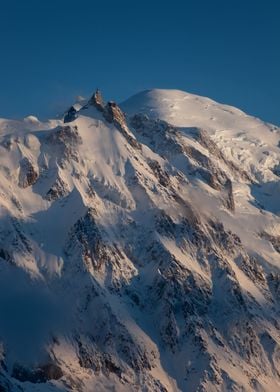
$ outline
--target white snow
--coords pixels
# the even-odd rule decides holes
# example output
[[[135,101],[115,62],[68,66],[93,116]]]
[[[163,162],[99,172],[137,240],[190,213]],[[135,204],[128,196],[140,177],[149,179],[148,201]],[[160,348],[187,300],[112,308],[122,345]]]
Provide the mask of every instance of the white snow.
[[[194,391],[204,386],[206,391],[277,391],[280,385],[279,334],[279,294],[277,283],[272,288],[271,274],[279,275],[280,255],[276,247],[263,233],[267,233],[277,240],[280,234],[279,174],[276,169],[280,164],[280,130],[235,108],[217,103],[209,99],[180,91],[159,89],[141,92],[120,105],[127,115],[128,134],[141,143],[141,148],[134,148],[114,123],[108,122],[98,110],[91,106],[84,108],[85,101],[82,97],[75,105],[78,115],[73,122],[64,124],[62,119],[40,122],[34,115],[18,120],[0,119],[0,311],[8,321],[13,321],[13,314],[9,313],[5,298],[24,295],[25,287],[30,287],[29,296],[38,297],[39,306],[42,292],[56,303],[55,311],[47,307],[40,347],[34,346],[29,366],[36,366],[49,358],[60,366],[64,375],[62,379],[45,383],[22,383],[11,376],[11,369],[18,360],[7,328],[0,327],[0,335],[7,358],[9,369],[5,376],[15,387],[27,385],[26,391],[53,391],[74,389],[83,392],[115,390],[120,391],[142,390],[161,391],[158,381],[169,391]],[[145,129],[132,129],[130,117],[141,112],[152,120],[164,120],[176,128],[176,132],[167,135],[150,126]],[[27,157],[38,173],[38,179],[25,188],[19,183],[20,162]],[[31,301],[29,310],[27,300],[23,302],[27,315],[16,306],[18,325],[14,332],[30,343],[30,334],[22,335],[18,331],[38,304]],[[223,153],[223,159],[193,137],[194,127],[204,131]],[[235,209],[230,211],[225,202],[228,190],[223,182],[224,178],[231,180]],[[269,336],[262,347],[261,335],[274,336],[275,344],[273,352]],[[89,366],[81,365],[82,346],[86,352],[84,361],[89,360]],[[49,139],[60,129],[66,130],[56,139]],[[211,222],[221,222],[224,228],[211,226]],[[218,186],[213,186],[207,175],[218,181]],[[57,314],[58,322],[54,322],[50,315]]]

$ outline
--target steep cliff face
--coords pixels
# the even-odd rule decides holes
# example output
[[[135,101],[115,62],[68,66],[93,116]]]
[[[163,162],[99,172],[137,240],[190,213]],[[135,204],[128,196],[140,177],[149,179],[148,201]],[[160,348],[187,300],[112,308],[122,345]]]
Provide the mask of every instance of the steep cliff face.
[[[279,303],[280,287],[279,216],[280,206],[278,201],[280,154],[280,129],[248,116],[237,109],[179,91],[152,90],[138,94],[122,104],[105,103],[99,90],[83,105],[70,108],[62,120],[51,120],[45,123],[29,118],[22,121],[0,120],[0,391],[152,391],[278,391],[280,387],[280,332]]]

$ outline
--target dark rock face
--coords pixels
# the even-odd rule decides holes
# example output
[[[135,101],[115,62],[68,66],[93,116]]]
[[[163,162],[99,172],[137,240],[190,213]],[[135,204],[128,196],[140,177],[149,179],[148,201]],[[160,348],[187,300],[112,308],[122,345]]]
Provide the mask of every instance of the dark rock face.
[[[106,260],[107,256],[106,251],[106,245],[103,243],[101,234],[94,217],[94,211],[89,210],[85,216],[85,217],[80,219],[75,225],[73,229],[73,236],[71,241],[72,245],[71,248],[75,247],[79,248],[84,261],[87,266],[89,262],[94,268],[99,269]],[[69,253],[69,251],[66,252]]]
[[[110,123],[113,123],[126,139],[131,146],[138,149],[141,149],[141,144],[137,142],[137,141],[130,132],[127,123],[125,115],[116,103],[110,100],[105,106],[100,90],[98,88],[92,96],[88,103],[88,104],[93,106],[99,111],[103,114],[104,119]]]
[[[22,188],[26,188],[29,186],[34,185],[38,178],[38,173],[35,167],[31,161],[26,157],[25,157],[21,160],[20,165],[19,182],[19,186]]]
[[[31,253],[32,253],[33,249],[32,245],[29,239],[26,235],[23,227],[20,221],[14,218],[10,219],[7,219],[5,223],[5,227],[0,229],[0,258],[10,264],[15,266],[15,252],[19,252],[24,256],[30,257]]]
[[[48,191],[45,197],[45,199],[49,201],[54,200],[56,200],[65,196],[69,193],[68,185],[59,177],[58,177],[55,182],[52,186]]]
[[[235,203],[233,194],[233,190],[232,181],[229,179],[228,178],[225,184],[225,188],[227,191],[226,206],[230,211],[234,212],[235,210]]]
[[[9,380],[5,373],[0,370],[0,392],[24,392],[22,387],[20,386],[16,386],[13,382]]]
[[[113,123],[116,127],[123,135],[131,146],[133,147],[141,150],[141,145],[129,131],[125,115],[116,103],[112,101],[111,101],[109,102],[108,102],[105,108],[103,113],[104,117],[108,122]]]
[[[30,369],[17,365],[14,366],[12,376],[13,377],[22,382],[28,381],[32,383],[44,383],[50,380],[56,380],[60,379],[63,375],[61,368],[58,365],[50,363],[51,364],[46,364],[36,368]]]
[[[126,121],[126,119],[124,114],[115,102],[111,101],[109,101],[106,106],[106,110],[105,111],[104,116],[108,122],[114,122],[120,126],[127,126]]]
[[[53,144],[70,145],[75,146],[73,145],[81,144],[82,142],[81,138],[78,132],[78,127],[76,126],[64,125],[66,126],[59,126],[52,132],[50,134],[47,140],[49,143]]]
[[[254,257],[244,254],[238,259],[239,263],[238,263],[243,272],[253,281],[257,284],[261,285],[266,287],[266,280],[264,271],[262,267]]]
[[[152,120],[146,115],[138,114],[133,116],[130,120],[130,124],[136,131],[140,141],[148,145],[151,149],[159,154],[165,158],[168,158],[176,154],[183,153],[183,149],[182,145],[178,142],[177,138],[179,134],[176,128],[164,121],[160,120]]]
[[[77,149],[78,145],[82,144],[82,139],[79,134],[77,126],[66,125],[64,126],[59,126],[52,131],[48,136],[46,140],[48,144],[52,146],[57,149],[59,156],[58,162],[62,168],[65,166],[65,162],[72,160],[78,162],[79,159]]]
[[[72,105],[66,113],[64,117],[64,123],[68,123],[74,121],[77,117],[77,112],[76,110]]]
[[[270,273],[268,277],[268,283],[271,290],[276,301],[279,302],[280,296],[280,274],[278,273]]]
[[[14,263],[13,257],[12,256],[6,249],[0,248],[0,258],[1,258],[6,261],[12,264]]]
[[[162,169],[158,162],[153,160],[149,160],[148,163],[154,174],[159,181],[159,182],[162,186],[167,187],[170,183],[170,181],[168,173]]]
[[[277,164],[272,170],[272,171],[276,176],[280,177],[280,164]]]
[[[280,236],[274,236],[266,232],[262,232],[264,233],[261,233],[261,237],[262,237],[268,240],[272,245],[277,252],[280,253]]]

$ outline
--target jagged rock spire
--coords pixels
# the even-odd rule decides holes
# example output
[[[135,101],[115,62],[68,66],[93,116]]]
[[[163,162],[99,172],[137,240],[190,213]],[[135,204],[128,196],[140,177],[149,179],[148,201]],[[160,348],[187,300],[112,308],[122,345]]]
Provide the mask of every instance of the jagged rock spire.
[[[109,101],[106,106],[104,115],[107,121],[112,122],[117,122],[120,126],[126,125],[126,119],[124,114],[117,104],[113,101]]]
[[[114,124],[118,130],[122,133],[129,143],[129,144],[138,149],[141,149],[141,144],[139,143],[138,142],[130,131],[128,127],[125,114],[123,112],[119,106],[113,101],[109,101],[104,109],[103,114],[104,118],[109,122]]]
[[[104,105],[102,96],[101,91],[97,88],[93,95],[92,96],[89,101],[89,105],[90,104],[96,107],[99,111],[103,112],[104,108]]]

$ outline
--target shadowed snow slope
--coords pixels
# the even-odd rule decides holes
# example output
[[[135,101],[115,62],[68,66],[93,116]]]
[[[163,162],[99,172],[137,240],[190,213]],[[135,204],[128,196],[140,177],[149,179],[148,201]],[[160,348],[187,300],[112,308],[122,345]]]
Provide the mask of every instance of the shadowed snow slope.
[[[119,106],[112,102],[104,103],[99,90],[88,100],[72,106],[62,119],[42,123],[32,115],[21,121],[0,119],[0,391],[135,391],[280,391],[280,319],[279,315],[280,277],[280,220],[279,215],[280,129],[233,108],[202,97],[175,90],[149,90],[135,95]]]

